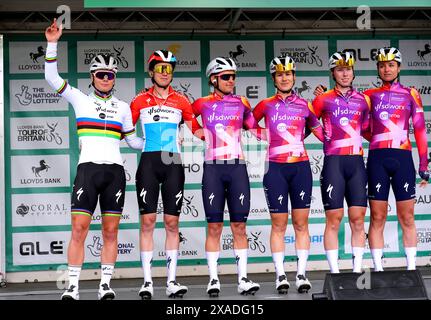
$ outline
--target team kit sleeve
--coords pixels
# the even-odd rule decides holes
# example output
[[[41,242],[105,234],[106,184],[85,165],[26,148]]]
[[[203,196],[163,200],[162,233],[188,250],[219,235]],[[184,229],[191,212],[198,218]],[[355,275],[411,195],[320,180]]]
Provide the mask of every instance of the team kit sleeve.
[[[131,110],[128,105],[124,102],[124,109],[125,111],[123,120],[122,135],[125,139],[125,140],[129,147],[130,147],[137,150],[142,150],[143,148],[143,140],[142,138],[137,136],[135,128],[135,126],[133,123]]]
[[[320,122],[315,114],[315,112],[313,106],[309,101],[308,103],[309,115],[306,120],[306,127],[320,140],[318,141],[324,142],[324,134],[323,129]]]
[[[312,106],[314,113],[318,119],[320,119],[322,115],[323,106],[323,102],[322,95],[318,96],[312,101]]]
[[[183,98],[181,104],[182,116],[185,123],[189,128],[193,134],[197,137],[202,140],[205,140],[204,132],[202,127],[197,120],[195,115],[194,110],[188,99],[184,96],[180,96]]]
[[[364,98],[366,102],[367,107],[364,111],[362,119],[361,131],[361,135],[368,141],[371,141],[371,101],[370,97],[366,94],[364,92]]]
[[[415,88],[410,90],[412,104],[411,113],[415,139],[417,144],[417,147],[419,155],[419,171],[423,172],[427,171],[427,166],[428,162],[427,157],[428,152],[426,130],[425,124],[424,111],[420,95]]]
[[[254,115],[251,109],[250,103],[248,101],[245,97],[241,97],[241,100],[244,106],[243,123],[243,128],[250,131],[253,135],[255,135],[257,139],[262,140],[267,140],[266,134],[266,130],[259,125],[257,119],[255,119]]]
[[[137,121],[139,120],[140,114],[140,102],[139,102],[141,93],[140,95],[139,93],[132,101],[130,104],[130,109],[131,113],[132,121],[133,126],[136,126]]]
[[[57,59],[57,43],[48,42],[46,51],[45,60],[45,79],[54,90],[63,97],[70,103],[71,103],[75,110],[80,104],[80,100],[87,97],[81,91],[69,85],[68,82],[61,77],[58,72]]]

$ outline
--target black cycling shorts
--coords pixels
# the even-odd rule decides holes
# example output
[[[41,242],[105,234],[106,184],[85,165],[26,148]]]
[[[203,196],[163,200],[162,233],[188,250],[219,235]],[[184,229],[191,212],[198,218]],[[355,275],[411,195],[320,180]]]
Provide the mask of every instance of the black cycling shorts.
[[[209,161],[204,163],[202,186],[202,191],[203,201],[206,218],[208,223],[216,223],[223,222],[224,218],[224,210],[226,202],[228,207],[230,218],[230,222],[246,222],[249,214],[250,206],[250,187],[248,174],[246,165],[243,160],[235,159],[231,160],[223,160]]]
[[[90,162],[86,162],[78,165],[71,198],[71,213],[91,216],[96,208],[98,199],[100,200],[100,207],[102,216],[121,216],[124,204],[126,180],[123,166],[116,164],[98,164]]]
[[[180,214],[183,200],[185,176],[183,167],[181,161],[181,157],[179,153],[157,151],[155,152],[142,152],[140,162],[136,174],[136,190],[140,214],[156,213],[157,209],[160,187],[163,201],[164,214],[179,216]],[[166,161],[167,158],[171,161]]]
[[[329,155],[324,157],[324,163],[320,179],[321,185],[321,190],[323,203],[325,210],[344,208],[344,197],[346,200],[348,207],[354,206],[367,207],[367,196],[366,192],[367,182],[367,176],[363,158],[361,155]]]

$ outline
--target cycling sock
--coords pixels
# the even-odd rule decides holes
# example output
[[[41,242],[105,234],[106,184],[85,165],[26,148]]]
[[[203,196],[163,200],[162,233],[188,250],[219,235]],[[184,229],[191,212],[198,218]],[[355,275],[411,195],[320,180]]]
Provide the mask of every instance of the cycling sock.
[[[153,256],[153,251],[141,251],[141,261],[144,274],[144,281],[147,282],[152,282],[152,278],[151,271]]]
[[[309,250],[303,249],[298,249],[296,250],[297,258],[297,275],[304,275],[304,277],[306,272],[306,268],[307,260],[308,260]]]
[[[220,253],[219,251],[212,252],[206,251],[206,255],[209,272],[210,279],[217,279],[218,281],[218,261]]]
[[[248,249],[234,249],[234,252],[237,265],[238,273],[238,284],[240,281],[243,277],[247,278],[247,253]]]
[[[405,252],[407,260],[407,270],[416,270],[416,256],[417,248],[415,247],[405,247]]]
[[[383,249],[371,249],[371,251],[374,267],[374,271],[383,271],[382,263],[383,253]]]
[[[356,273],[361,273],[362,271],[362,264],[364,249],[364,247],[352,247],[352,252],[353,268],[353,272]]]
[[[337,249],[331,250],[326,250],[326,254],[330,269],[330,272],[333,273],[340,273],[338,265],[338,247]]]
[[[110,286],[110,282],[114,269],[114,264],[102,264],[101,267],[101,277],[100,286],[103,284],[108,284],[108,286]]]
[[[69,264],[68,269],[69,287],[73,285],[74,286],[77,288],[79,287],[79,278],[82,266],[74,266],[70,265]]]
[[[175,281],[176,277],[177,260],[178,256],[178,250],[166,250],[167,261],[168,277],[167,281],[168,283],[171,281]]]
[[[281,252],[273,252],[272,255],[273,260],[275,268],[277,278],[280,276],[285,275],[284,264],[284,260],[285,256],[283,251]]]

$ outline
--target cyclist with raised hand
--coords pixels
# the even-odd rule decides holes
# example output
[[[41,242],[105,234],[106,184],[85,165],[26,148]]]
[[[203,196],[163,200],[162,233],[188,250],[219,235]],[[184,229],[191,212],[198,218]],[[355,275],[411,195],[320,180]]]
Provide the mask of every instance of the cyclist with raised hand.
[[[416,89],[403,86],[399,82],[399,75],[402,62],[401,52],[397,48],[389,47],[380,48],[377,54],[377,69],[378,75],[383,82],[380,88],[370,89],[364,92],[371,100],[371,113],[369,138],[370,144],[367,164],[368,174],[368,194],[370,203],[371,215],[369,233],[369,240],[375,271],[383,271],[382,262],[384,243],[383,232],[388,210],[388,196],[391,184],[396,199],[397,215],[403,234],[403,241],[407,262],[407,270],[414,270],[416,266],[417,237],[414,219],[414,211],[416,179],[416,173],[412,157],[412,148],[409,136],[409,120],[412,119],[414,133],[419,155],[419,175],[421,179],[420,187],[425,187],[429,179],[429,173],[427,169],[427,141],[423,107],[420,96]]]
[[[179,217],[183,201],[183,196],[185,176],[181,158],[179,140],[179,125],[184,121],[197,136],[201,128],[193,113],[191,105],[186,97],[173,89],[170,85],[173,79],[173,73],[177,61],[172,52],[164,50],[157,50],[150,57],[148,61],[148,70],[153,86],[137,95],[130,104],[134,125],[140,118],[144,140],[140,161],[136,175],[136,188],[141,220],[140,244],[142,265],[144,273],[144,282],[138,294],[144,299],[151,299],[154,293],[151,272],[154,245],[153,234],[157,218],[156,214],[160,188],[160,184],[164,211],[164,223],[166,234],[165,244],[168,276],[167,280],[166,295],[170,297],[181,297],[188,291],[187,287],[176,282],[176,273],[179,244]]]
[[[247,259],[248,243],[246,231],[246,223],[250,207],[250,185],[241,145],[241,128],[257,128],[257,123],[252,114],[250,105],[246,98],[233,94],[237,68],[235,62],[230,58],[218,57],[210,61],[206,69],[206,75],[209,79],[209,84],[214,87],[214,92],[193,102],[193,110],[196,116],[201,116],[205,134],[206,147],[202,186],[202,194],[205,213],[208,224],[205,248],[210,276],[207,292],[210,296],[218,296],[220,289],[220,284],[217,271],[217,266],[220,253],[220,240],[223,227],[223,215],[226,200],[229,209],[231,230],[233,235],[234,251],[238,269],[238,294],[253,294],[261,287],[247,278]]]
[[[53,22],[45,31],[45,35],[48,42],[45,59],[45,78],[50,85],[54,89],[72,105],[75,111],[80,148],[79,162],[73,188],[71,209],[72,223],[72,232],[68,250],[69,287],[62,295],[62,300],[79,300],[79,277],[84,259],[84,243],[89,230],[90,222],[99,198],[102,217],[102,226],[103,246],[101,256],[101,280],[98,293],[99,299],[103,300],[115,298],[115,293],[110,287],[110,282],[117,256],[118,248],[117,240],[118,228],[123,209],[126,184],[122,158],[120,152],[120,140],[124,136],[130,147],[141,150],[143,143],[142,139],[136,136],[131,114],[128,104],[112,96],[117,70],[117,65],[113,56],[103,54],[95,56],[90,64],[90,74],[94,91],[87,95],[73,87],[58,75],[57,62],[57,43],[62,34],[62,26],[58,27],[55,18]]]
[[[361,272],[362,259],[365,245],[364,219],[367,205],[366,187],[367,179],[363,157],[362,138],[361,134],[368,128],[370,104],[369,98],[353,89],[352,84],[354,77],[354,59],[351,53],[336,52],[329,58],[329,67],[336,86],[332,89],[314,99],[313,106],[317,117],[322,119],[325,138],[323,149],[325,154],[324,163],[320,179],[322,197],[326,218],[326,223],[324,235],[324,245],[331,273],[339,273],[338,262],[338,234],[339,226],[344,215],[344,197],[347,201],[349,222],[352,233],[353,272]]]
[[[284,268],[285,249],[284,238],[288,221],[288,197],[290,197],[293,224],[296,239],[295,243],[298,265],[295,285],[299,293],[306,292],[311,289],[311,284],[305,276],[306,266],[310,245],[308,225],[312,188],[312,175],[307,153],[304,144],[305,128],[309,129],[323,142],[324,138],[322,128],[314,113],[312,105],[306,100],[299,97],[293,90],[296,78],[296,66],[294,60],[287,55],[273,58],[269,67],[276,91],[275,95],[259,102],[253,111],[256,121],[265,118],[266,136],[269,142],[267,154],[266,172],[263,181],[265,193],[272,220],[270,240],[271,250],[276,272],[276,290],[280,293],[287,293],[290,285],[287,280]]]

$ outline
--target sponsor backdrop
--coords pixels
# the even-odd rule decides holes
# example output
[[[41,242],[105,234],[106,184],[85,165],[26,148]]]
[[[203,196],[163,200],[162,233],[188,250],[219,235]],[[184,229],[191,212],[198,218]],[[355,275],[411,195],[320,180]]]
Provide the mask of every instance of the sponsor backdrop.
[[[264,37],[231,38],[225,37],[199,37],[187,38],[115,36],[99,35],[96,40],[88,36],[64,36],[59,45],[59,71],[72,85],[85,92],[91,91],[88,73],[89,62],[97,53],[112,53],[120,64],[115,95],[128,102],[143,88],[152,85],[146,71],[145,62],[153,51],[162,48],[171,50],[176,54],[178,61],[173,87],[188,97],[191,102],[209,92],[205,71],[209,59],[220,55],[232,57],[238,65],[239,72],[236,93],[247,97],[253,107],[262,99],[274,93],[272,81],[268,73],[268,65],[272,56],[287,53],[297,62],[297,77],[295,88],[297,94],[309,100],[313,99],[313,89],[317,84],[334,85],[327,71],[328,56],[335,50],[352,51],[357,60],[355,85],[360,91],[381,85],[376,75],[374,55],[379,47],[386,45],[399,46],[403,54],[404,62],[401,81],[418,89],[424,102],[428,136],[431,137],[431,38],[379,36],[375,38],[339,36],[294,37],[287,39]],[[42,37],[37,41],[14,35],[5,44],[5,105],[6,263],[7,271],[53,270],[66,262],[67,245],[70,237],[70,193],[75,175],[79,149],[76,132],[75,117],[71,106],[47,85],[43,74],[46,43]],[[183,156],[186,181],[180,227],[180,265],[206,264],[204,248],[206,225],[201,196],[203,144],[191,136],[189,129],[184,129]],[[251,210],[248,223],[248,233],[251,263],[271,262],[269,238],[271,225],[262,187],[266,144],[256,140],[249,132],[244,132],[242,137],[251,185]],[[117,267],[139,267],[139,219],[134,178],[140,153],[129,149],[123,141],[121,147],[127,180],[126,201],[120,227]],[[325,218],[319,184],[324,159],[320,142],[312,135],[306,140],[314,182],[310,216],[311,260],[319,261],[326,267],[323,245],[323,235]],[[416,213],[419,256],[431,255],[431,186],[424,189],[417,188]],[[391,193],[388,221],[385,231],[385,256],[389,259],[404,256],[400,227],[397,222],[395,201]],[[98,268],[102,246],[100,209],[97,208],[86,244],[86,268]],[[161,214],[164,208],[160,199],[155,236],[154,266],[165,265],[164,240],[165,236]],[[227,207],[221,243],[221,264],[234,264],[232,235],[228,223]],[[350,230],[346,216],[340,228],[340,258],[351,259]],[[287,261],[295,261],[295,234],[290,224],[285,237]],[[418,162],[416,145],[412,136],[416,167]],[[366,229],[369,224],[369,212],[367,212]],[[366,257],[371,257],[367,247]]]

